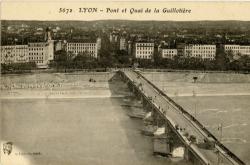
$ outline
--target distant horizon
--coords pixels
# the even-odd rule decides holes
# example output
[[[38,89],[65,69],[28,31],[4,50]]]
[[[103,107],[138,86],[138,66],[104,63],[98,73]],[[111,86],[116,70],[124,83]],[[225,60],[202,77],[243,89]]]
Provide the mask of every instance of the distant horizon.
[[[33,20],[35,19],[31,20],[24,20],[26,19],[22,20],[21,19],[19,20],[3,19],[0,21],[41,21],[46,22],[44,21],[51,22],[57,21],[64,22],[69,22],[67,21],[76,22],[87,22],[104,21],[131,21],[148,22],[250,22],[250,20],[141,20],[125,19],[105,19],[89,20]]]

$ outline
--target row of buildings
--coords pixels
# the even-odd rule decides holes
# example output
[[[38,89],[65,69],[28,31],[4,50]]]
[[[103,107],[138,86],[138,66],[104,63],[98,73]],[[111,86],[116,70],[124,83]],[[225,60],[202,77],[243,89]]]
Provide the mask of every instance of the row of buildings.
[[[116,49],[123,50],[127,50],[129,55],[133,56],[134,58],[141,59],[152,59],[155,53],[159,55],[160,57],[169,59],[173,59],[175,56],[188,57],[200,58],[206,60],[214,60],[216,55],[216,45],[214,44],[178,44],[173,48],[172,48],[164,42],[160,44],[155,44],[155,42],[154,41],[128,41],[128,40],[125,33],[120,34],[119,32],[114,31],[112,32],[111,32],[109,37],[110,43],[114,45]],[[250,55],[250,46],[242,45],[223,45],[223,47],[224,51],[228,53],[231,52],[234,56],[236,58],[242,55]],[[140,36],[139,39],[140,40]]]
[[[216,55],[216,45],[208,44],[181,44],[177,45],[177,48],[170,48],[162,46],[158,46],[157,48],[153,42],[137,42],[128,47],[133,50],[130,51],[133,56],[138,59],[152,59],[155,52],[156,51],[158,51],[158,55],[163,58],[172,59],[176,56],[186,57],[190,57],[199,58],[205,60],[214,60]],[[242,45],[223,45],[223,50],[227,53],[231,52],[234,57],[243,55],[247,55],[250,56],[250,46]]]
[[[61,41],[53,41],[49,30],[45,35],[45,42],[31,42],[26,45],[8,45],[0,46],[1,52],[1,63],[9,64],[12,63],[16,63],[35,62],[38,68],[47,68],[50,62],[54,60],[55,58],[54,52],[60,50],[64,49],[72,55],[76,55],[81,54],[89,56],[89,57],[98,58],[101,47],[101,38],[97,38],[96,40],[88,41]],[[154,54],[167,59],[172,59],[176,56],[185,57],[191,57],[198,58],[206,60],[214,60],[216,55],[216,44],[177,44],[174,48],[165,43],[157,44],[152,41],[128,41],[125,33],[121,36],[113,32],[110,36],[110,43],[117,47],[117,49],[122,50],[128,51],[129,55],[137,59],[153,59]],[[250,46],[242,45],[223,45],[224,51],[232,53],[235,57],[243,55],[247,55],[250,56]]]
[[[99,38],[98,37],[96,41],[86,42],[75,42],[71,41],[67,42],[57,41],[51,40],[51,36],[49,32],[44,36],[46,41],[42,42],[31,42],[26,45],[6,45],[0,46],[1,54],[1,64],[21,63],[34,62],[38,68],[48,68],[50,62],[54,60],[55,57],[54,54],[55,51],[61,50],[65,47],[66,51],[74,55],[78,55],[78,54],[82,53],[86,54],[91,57],[96,58],[98,57],[98,54],[101,47],[101,39]]]
[[[230,52],[234,55],[246,55],[250,56],[250,46],[246,45],[224,45],[224,50],[228,52]]]

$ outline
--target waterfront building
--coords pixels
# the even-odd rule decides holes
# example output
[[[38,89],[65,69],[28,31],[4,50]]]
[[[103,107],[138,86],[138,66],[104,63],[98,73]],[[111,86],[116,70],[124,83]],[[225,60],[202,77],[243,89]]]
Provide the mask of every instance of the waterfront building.
[[[50,61],[54,60],[54,41],[51,36],[51,32],[50,30],[46,30],[45,37],[45,42],[31,42],[27,44],[29,45],[9,45],[1,46],[1,63],[11,64],[12,63],[20,63],[31,62],[35,62],[38,68],[47,68]]]
[[[5,46],[0,46],[1,48],[1,63],[9,64],[12,63],[22,63],[27,62],[29,61],[28,54],[28,45],[3,45]]]
[[[177,49],[169,49],[165,48],[163,49],[159,49],[160,56],[163,58],[173,59],[176,55],[177,57]]]
[[[50,61],[54,59],[54,50],[53,41],[49,41],[47,42],[40,42],[28,43],[29,55],[29,61],[31,62],[35,62],[38,68],[47,68]]]
[[[178,52],[180,56],[186,57],[190,57],[199,58],[204,60],[206,59],[210,60],[214,60],[216,55],[216,45],[200,44],[182,44],[178,46],[177,45]]]
[[[154,50],[154,43],[152,42],[136,42],[134,48],[134,50],[135,58],[140,59],[151,59],[153,58]]]
[[[230,52],[235,56],[247,55],[250,56],[250,45],[224,45],[223,47],[225,52],[227,53]]]
[[[11,45],[1,46],[1,63],[9,64],[14,63],[20,63],[31,62],[35,62],[38,68],[47,68],[50,61],[54,59],[54,41],[51,40],[47,42],[40,42],[28,43],[28,45]]]
[[[66,51],[69,52],[74,53],[72,54],[77,55],[81,53],[85,53],[91,57],[96,58],[98,58],[98,54],[101,47],[101,39],[99,38],[98,37],[97,41],[71,41],[67,42]]]

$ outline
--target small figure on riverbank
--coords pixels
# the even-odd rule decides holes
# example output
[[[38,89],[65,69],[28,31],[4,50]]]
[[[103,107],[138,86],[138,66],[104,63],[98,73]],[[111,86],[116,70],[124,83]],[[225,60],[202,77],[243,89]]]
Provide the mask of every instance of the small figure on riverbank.
[[[90,77],[89,82],[95,82],[97,81],[93,79],[91,78]]]

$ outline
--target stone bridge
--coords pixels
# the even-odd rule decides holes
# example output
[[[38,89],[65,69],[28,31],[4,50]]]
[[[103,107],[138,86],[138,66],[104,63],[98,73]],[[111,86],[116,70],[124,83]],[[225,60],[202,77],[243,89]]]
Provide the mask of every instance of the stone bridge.
[[[245,165],[245,163],[241,160],[233,153],[221,143],[217,140],[215,136],[210,133],[199,121],[180,106],[164,93],[157,87],[143,76],[139,71],[133,71],[129,70],[125,71],[120,70],[117,72],[121,77],[127,84],[129,88],[141,102],[143,104],[143,108],[146,114],[150,114],[150,120],[148,120],[152,127],[157,129],[153,129],[154,132],[159,128],[163,128],[164,134],[160,136],[155,136],[154,139],[155,140],[163,139],[165,147],[162,152],[168,155],[172,155],[174,148],[180,147],[184,148],[184,159],[189,161],[196,165],[241,165]]]

